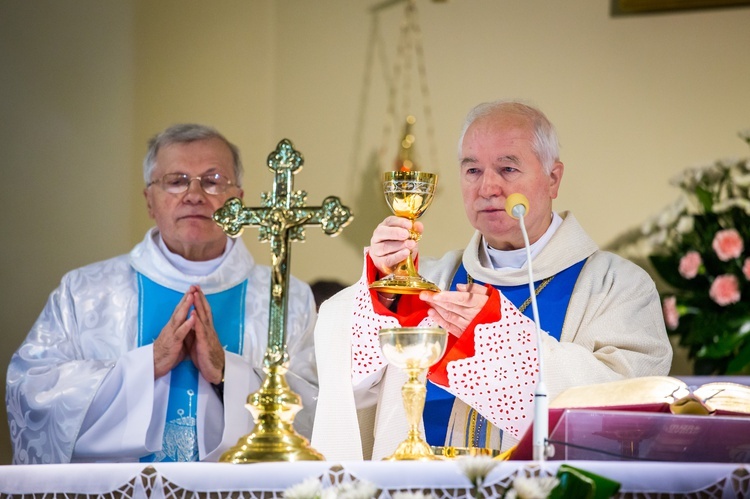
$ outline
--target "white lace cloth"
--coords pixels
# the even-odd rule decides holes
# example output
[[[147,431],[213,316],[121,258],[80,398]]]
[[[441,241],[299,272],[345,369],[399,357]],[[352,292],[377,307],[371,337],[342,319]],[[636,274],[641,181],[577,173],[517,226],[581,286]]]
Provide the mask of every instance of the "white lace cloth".
[[[100,499],[104,497],[168,499],[227,498],[282,498],[284,490],[309,478],[318,478],[325,487],[356,480],[365,480],[377,486],[379,498],[390,498],[395,492],[420,491],[437,497],[454,499],[472,496],[471,485],[456,462],[394,462],[372,461],[339,463],[323,462],[287,462],[240,465],[217,463],[158,463],[151,466],[136,463],[118,464],[77,464],[0,466],[0,496],[16,499],[32,499],[33,494],[47,494],[47,498]],[[695,497],[718,498],[750,496],[750,465],[733,464],[651,462],[573,461],[568,464],[622,483],[618,497],[637,497],[647,499],[667,497]],[[549,461],[542,463],[512,461],[499,463],[485,479],[482,497],[501,497],[517,476],[549,476],[555,474],[562,461]]]

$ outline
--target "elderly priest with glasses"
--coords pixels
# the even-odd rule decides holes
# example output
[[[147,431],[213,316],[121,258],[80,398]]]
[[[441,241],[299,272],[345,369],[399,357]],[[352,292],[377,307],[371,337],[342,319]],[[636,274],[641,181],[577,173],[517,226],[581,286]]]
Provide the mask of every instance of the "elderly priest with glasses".
[[[270,267],[256,264],[241,239],[229,239],[211,217],[230,197],[242,197],[242,167],[238,149],[213,128],[200,125],[174,125],[152,139],[144,162],[145,196],[148,212],[156,225],[130,253],[80,268],[65,275],[10,363],[7,376],[6,402],[15,463],[215,461],[252,428],[252,419],[244,406],[247,396],[260,387],[268,327]],[[287,335],[290,369],[286,376],[291,388],[301,396],[305,408],[295,419],[296,430],[309,438],[318,386],[311,334],[317,313],[309,286],[293,278],[289,282]]]

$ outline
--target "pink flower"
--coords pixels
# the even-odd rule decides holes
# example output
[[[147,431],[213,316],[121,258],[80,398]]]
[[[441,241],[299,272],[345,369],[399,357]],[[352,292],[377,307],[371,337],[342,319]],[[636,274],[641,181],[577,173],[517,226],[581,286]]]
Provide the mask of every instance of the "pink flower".
[[[678,269],[681,276],[687,279],[693,279],[697,274],[702,262],[701,254],[696,251],[688,251],[680,260]]]
[[[679,314],[677,310],[676,301],[676,296],[670,296],[663,299],[663,313],[666,326],[669,330],[674,330],[678,327],[679,323]]]
[[[729,274],[725,274],[716,277],[712,283],[709,291],[709,295],[718,305],[725,306],[736,303],[740,300],[739,282],[736,276]]]
[[[745,261],[742,268],[742,271],[745,277],[749,282],[750,280],[750,257],[745,259]]]
[[[717,232],[712,243],[712,247],[721,261],[728,261],[734,258],[738,258],[742,253],[744,248],[742,238],[736,229],[725,229]]]

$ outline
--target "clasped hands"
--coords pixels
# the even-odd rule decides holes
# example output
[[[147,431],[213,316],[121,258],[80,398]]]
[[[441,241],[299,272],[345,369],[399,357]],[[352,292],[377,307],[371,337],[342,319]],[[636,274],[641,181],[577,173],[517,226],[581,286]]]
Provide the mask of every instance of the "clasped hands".
[[[215,385],[222,381],[225,362],[225,353],[214,327],[211,310],[205,295],[198,286],[193,285],[185,294],[177,305],[170,319],[153,343],[155,380],[165,375],[186,358],[190,358],[205,379]]]
[[[488,291],[486,287],[473,284],[457,284],[457,291],[444,291],[437,293],[422,291],[418,297],[430,306],[428,316],[451,334],[460,337],[488,301]],[[418,244],[411,235],[411,231],[421,234],[425,228],[420,221],[413,222],[406,218],[389,216],[378,225],[374,231],[370,242],[369,255],[378,271],[385,275],[392,274],[398,265],[408,258],[410,252],[415,259],[418,252]],[[386,303],[393,295],[380,293]]]

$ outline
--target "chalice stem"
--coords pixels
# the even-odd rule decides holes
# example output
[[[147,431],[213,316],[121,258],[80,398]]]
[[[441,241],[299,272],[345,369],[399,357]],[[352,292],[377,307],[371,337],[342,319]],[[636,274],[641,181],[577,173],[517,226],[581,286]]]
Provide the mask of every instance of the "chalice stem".
[[[409,370],[409,379],[402,388],[402,396],[409,426],[409,439],[420,439],[419,426],[423,413],[426,396],[426,388],[423,382],[418,379],[419,370]]]
[[[396,271],[394,272],[396,275],[407,276],[413,278],[419,278],[414,262],[412,252],[410,252],[408,257],[396,267]],[[413,230],[414,220],[412,220],[412,228],[410,231],[410,239],[417,241],[420,239],[421,235]]]
[[[407,275],[415,277],[418,276],[415,266],[413,258],[411,252],[404,264]]]

